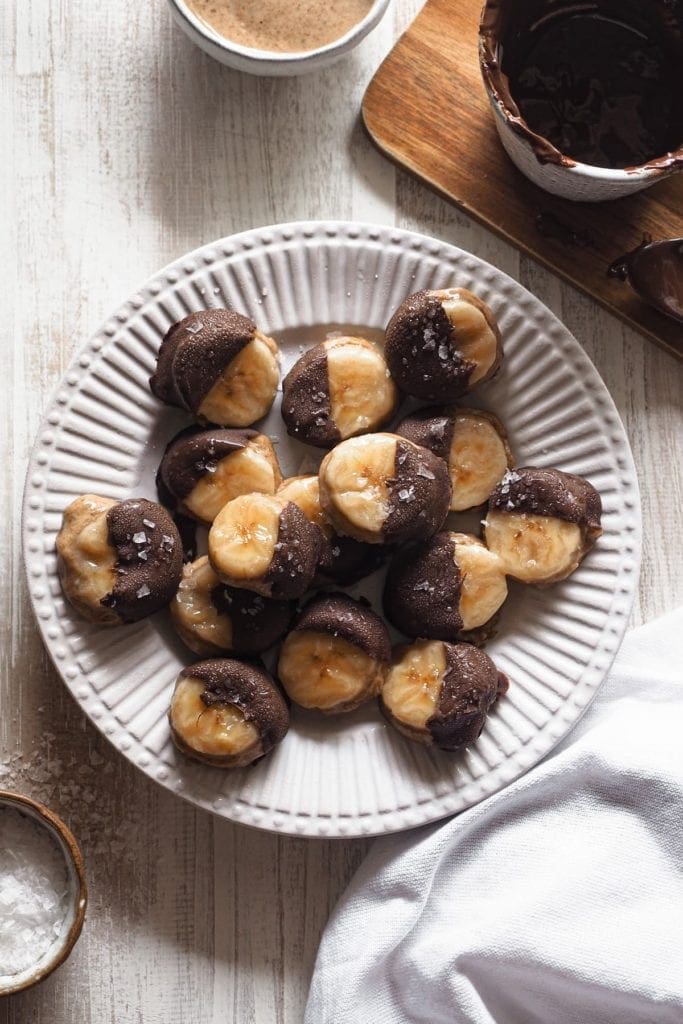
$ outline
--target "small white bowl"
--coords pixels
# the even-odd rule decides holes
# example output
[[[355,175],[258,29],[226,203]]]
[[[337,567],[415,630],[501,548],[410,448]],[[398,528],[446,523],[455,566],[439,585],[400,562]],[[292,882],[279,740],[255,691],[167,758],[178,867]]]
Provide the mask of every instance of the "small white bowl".
[[[44,979],[60,966],[70,954],[81,932],[87,903],[87,892],[82,855],[73,834],[59,817],[42,804],[20,794],[0,790],[0,806],[10,807],[24,815],[49,832],[63,855],[67,870],[69,898],[69,906],[60,934],[41,958],[22,972],[9,976],[0,977],[0,997],[26,990]]]
[[[481,17],[479,32],[479,58],[483,80],[493,111],[496,127],[504,149],[517,167],[529,180],[546,191],[573,201],[591,202],[613,200],[640,191],[673,174],[683,171],[683,139],[679,149],[638,167],[623,169],[606,168],[578,162],[561,153],[547,140],[532,131],[522,117],[507,90],[504,77],[500,72],[501,49],[494,26],[500,9],[500,0],[486,0]]]
[[[192,41],[213,58],[226,65],[241,71],[262,76],[292,76],[319,70],[333,64],[357,46],[366,35],[375,28],[387,10],[390,0],[375,0],[367,15],[343,36],[331,43],[317,49],[295,53],[277,52],[248,48],[230,40],[214,31],[194,14],[183,0],[168,0],[174,19]]]

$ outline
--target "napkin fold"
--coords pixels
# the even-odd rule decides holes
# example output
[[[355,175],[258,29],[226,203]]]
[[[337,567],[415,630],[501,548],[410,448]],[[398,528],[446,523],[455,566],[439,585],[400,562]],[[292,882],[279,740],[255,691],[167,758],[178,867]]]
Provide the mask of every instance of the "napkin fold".
[[[306,1011],[305,1024],[670,1024],[683,1022],[683,612],[682,608],[628,634],[610,674],[588,711],[566,739],[538,766],[494,796],[444,823],[377,841],[334,911],[320,945]]]

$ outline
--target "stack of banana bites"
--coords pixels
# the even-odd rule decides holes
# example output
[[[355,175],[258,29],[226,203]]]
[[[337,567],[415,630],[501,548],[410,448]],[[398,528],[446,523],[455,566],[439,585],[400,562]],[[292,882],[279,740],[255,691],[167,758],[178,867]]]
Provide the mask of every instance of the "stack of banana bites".
[[[86,494],[67,507],[58,540],[59,570],[65,595],[82,615],[104,626],[134,622],[168,605],[174,629],[187,648],[202,659],[183,669],[175,685],[169,716],[174,743],[188,757],[219,767],[243,767],[266,755],[287,734],[290,703],[327,715],[345,713],[375,699],[387,720],[408,739],[453,751],[477,739],[490,709],[509,684],[480,646],[489,638],[508,592],[507,577],[541,586],[566,578],[600,536],[601,498],[586,480],[552,469],[516,468],[505,429],[493,413],[453,404],[496,373],[503,358],[501,335],[491,310],[468,290],[453,288],[410,295],[390,319],[383,348],[360,336],[333,335],[302,354],[283,381],[281,414],[291,438],[326,451],[317,472],[284,478],[272,440],[253,426],[270,411],[280,384],[278,345],[245,316],[225,308],[195,312],[172,326],[163,339],[149,387],[162,402],[184,409],[196,421],[169,441],[158,469],[159,503],[140,498],[121,502]],[[388,561],[383,597],[384,617],[411,642],[393,648],[385,620],[366,601],[339,590],[364,578]],[[207,553],[198,558],[184,552],[178,525],[189,521],[208,530]],[[481,537],[445,526],[449,515],[488,506]],[[281,641],[273,675],[258,658]],[[429,403],[404,415],[390,432],[402,401]]]

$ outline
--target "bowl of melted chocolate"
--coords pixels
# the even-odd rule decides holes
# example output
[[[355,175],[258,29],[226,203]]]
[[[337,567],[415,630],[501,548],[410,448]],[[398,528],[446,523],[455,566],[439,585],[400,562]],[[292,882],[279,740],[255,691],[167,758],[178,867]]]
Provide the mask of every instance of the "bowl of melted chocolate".
[[[334,3],[323,3],[319,0],[169,0],[172,13],[177,22],[193,41],[218,61],[239,70],[259,75],[279,76],[299,74],[320,69],[333,63],[354,48],[378,23],[388,7],[389,0],[338,0]]]
[[[568,0],[487,0],[480,23],[480,59],[482,72],[503,146],[519,169],[540,187],[569,199],[589,201],[612,199],[638,191],[683,168],[683,0],[591,0],[585,3]]]

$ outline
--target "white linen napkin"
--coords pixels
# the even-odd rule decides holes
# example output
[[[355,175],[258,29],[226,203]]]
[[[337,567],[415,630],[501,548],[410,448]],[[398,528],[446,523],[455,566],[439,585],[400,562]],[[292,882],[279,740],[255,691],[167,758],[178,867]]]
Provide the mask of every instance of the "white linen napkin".
[[[683,1020],[683,608],[628,634],[608,679],[578,726],[542,763],[499,793],[445,823],[377,841],[333,913],[319,949],[305,1017],[306,1024],[598,1024],[681,1024]]]

